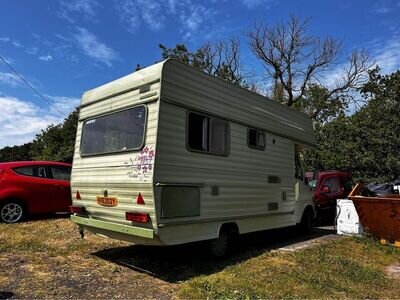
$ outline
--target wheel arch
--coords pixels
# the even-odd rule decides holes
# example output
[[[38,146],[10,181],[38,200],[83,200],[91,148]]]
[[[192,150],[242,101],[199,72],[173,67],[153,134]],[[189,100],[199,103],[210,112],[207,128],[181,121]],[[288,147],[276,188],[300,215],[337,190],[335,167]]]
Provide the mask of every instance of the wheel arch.
[[[238,235],[240,234],[239,227],[236,222],[228,222],[224,223],[221,223],[218,228],[217,234],[217,238],[218,237],[222,229],[228,232],[229,234],[234,235]]]

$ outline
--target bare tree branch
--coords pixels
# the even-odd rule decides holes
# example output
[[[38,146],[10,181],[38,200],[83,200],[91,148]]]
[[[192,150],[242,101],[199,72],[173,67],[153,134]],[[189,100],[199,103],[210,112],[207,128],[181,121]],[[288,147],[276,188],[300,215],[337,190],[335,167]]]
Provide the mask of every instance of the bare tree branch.
[[[248,33],[250,47],[253,52],[262,63],[267,73],[271,77],[275,80],[275,84],[279,84],[283,89],[287,105],[291,106],[299,101],[303,101],[307,90],[311,84],[317,84],[323,81],[324,73],[332,68],[342,52],[342,43],[336,39],[328,37],[323,39],[309,35],[307,32],[309,20],[291,16],[287,23],[279,23],[274,26],[270,26],[261,24],[255,24],[253,30]],[[363,51],[352,53],[344,72],[342,79],[335,87],[328,89],[325,101],[337,101],[337,97],[344,99],[343,94],[359,87],[365,77],[370,66],[368,55]]]

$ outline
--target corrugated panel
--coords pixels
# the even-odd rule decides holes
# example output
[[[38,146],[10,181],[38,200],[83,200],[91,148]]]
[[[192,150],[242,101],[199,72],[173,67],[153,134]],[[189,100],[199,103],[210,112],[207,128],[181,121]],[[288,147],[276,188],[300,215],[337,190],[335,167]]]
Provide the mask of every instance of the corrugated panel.
[[[153,223],[142,226],[157,229],[153,189],[153,181],[154,159],[151,164],[152,170],[146,173],[138,170],[137,166],[138,162],[137,158],[142,155],[142,151],[133,151],[108,155],[100,155],[85,157],[80,156],[80,146],[82,126],[83,122],[81,120],[78,125],[77,135],[72,173],[71,186],[74,205],[84,205],[92,218],[122,224],[133,224],[125,219],[125,211],[131,211],[148,213]],[[94,103],[81,109],[80,117],[91,117],[103,114],[116,109],[122,109],[134,106],[141,103],[139,97],[132,92],[99,102]],[[156,150],[156,144],[158,109],[158,102],[154,101],[146,104],[148,110],[145,143],[143,149]],[[105,189],[108,191],[108,196],[118,198],[118,206],[114,207],[105,207],[97,204],[96,200],[96,196],[102,196]],[[146,205],[136,205],[136,199],[140,191],[144,199]],[[82,200],[75,200],[75,192],[79,190]],[[150,88],[158,93],[159,83],[156,83]]]
[[[186,123],[187,109],[162,101],[160,105],[160,113],[158,139],[158,150],[155,173],[155,182],[194,183],[201,185],[201,215],[190,219],[203,219],[236,216],[248,216],[269,213],[268,203],[279,202],[278,213],[291,213],[294,209],[295,186],[294,173],[294,143],[287,139],[270,134],[266,134],[267,143],[265,151],[252,149],[247,146],[247,127],[230,121],[230,154],[226,157],[191,152],[186,149]],[[268,183],[268,175],[280,176],[281,183]],[[211,192],[211,186],[219,186],[219,196],[213,196]],[[162,223],[174,222],[178,220],[161,220]],[[286,192],[286,200],[282,200],[282,192]],[[294,216],[290,215],[289,219],[294,223]]]
[[[273,133],[296,140],[308,145],[315,145],[315,137],[311,122],[308,116],[262,96],[226,82],[187,66],[175,60],[167,60],[163,67],[162,84],[162,89],[161,93],[163,98],[226,118],[245,123],[260,128],[265,129]]]

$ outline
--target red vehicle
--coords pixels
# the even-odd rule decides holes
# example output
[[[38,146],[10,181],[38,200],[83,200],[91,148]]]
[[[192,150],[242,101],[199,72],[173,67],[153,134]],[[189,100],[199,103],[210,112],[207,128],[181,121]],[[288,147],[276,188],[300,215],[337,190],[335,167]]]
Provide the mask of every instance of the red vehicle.
[[[8,223],[14,223],[20,221],[29,214],[40,214],[60,212],[68,212],[71,201],[70,182],[71,164],[45,161],[27,161],[25,162],[18,162],[0,163],[0,221]]]
[[[347,172],[335,171],[325,171],[319,173],[317,178],[314,195],[314,199],[316,214],[318,220],[333,220],[336,214],[336,199],[345,199],[352,190],[353,183],[351,174]]]

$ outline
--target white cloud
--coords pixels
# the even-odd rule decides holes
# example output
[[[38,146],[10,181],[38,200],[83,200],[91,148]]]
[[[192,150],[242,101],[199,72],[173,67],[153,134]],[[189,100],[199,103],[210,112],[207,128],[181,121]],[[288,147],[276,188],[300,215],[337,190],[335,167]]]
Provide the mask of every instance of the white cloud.
[[[269,8],[277,4],[278,1],[276,0],[241,0],[241,3],[249,9],[254,9],[258,7],[263,6],[268,9]]]
[[[129,32],[134,33],[138,30],[141,25],[147,26],[151,30],[156,31],[164,29],[169,19],[176,19],[180,24],[180,31],[186,39],[193,37],[195,33],[207,31],[205,23],[210,20],[217,13],[210,7],[215,0],[209,0],[197,3],[189,0],[174,0],[158,1],[136,0],[114,0],[115,6],[121,20],[125,25]]]
[[[96,21],[96,10],[99,5],[98,1],[92,0],[62,0],[60,3],[60,16],[70,22],[75,24],[75,21],[71,15],[76,13],[82,15],[86,20]]]
[[[0,107],[2,108],[0,111],[0,149],[6,146],[18,145],[32,141],[37,133],[39,133],[49,125],[62,122],[64,117],[52,108],[48,107],[42,108],[32,102],[23,100],[15,97],[10,96],[0,95]],[[46,96],[56,108],[66,113],[66,114],[72,111],[79,103],[79,99],[74,97],[54,96],[46,95]]]
[[[21,49],[22,45],[18,40],[12,39],[8,37],[0,37],[0,42],[9,43],[10,43],[14,46]]]
[[[45,95],[46,98],[51,100],[53,106],[54,106],[59,110],[67,114],[73,111],[80,103],[80,98],[74,97],[59,96]]]
[[[78,44],[78,46],[83,52],[85,54],[91,58],[106,65],[107,66],[111,66],[113,61],[115,61],[118,57],[117,53],[114,50],[98,40],[96,36],[84,28],[78,27],[77,32],[74,36],[75,39]]]
[[[390,73],[395,71],[400,68],[400,33],[389,38],[384,41],[376,41],[375,45],[371,49],[373,60],[378,64],[381,69],[383,73]]]
[[[51,55],[43,55],[37,58],[42,61],[48,62],[54,59],[53,58]]]
[[[20,78],[16,75],[12,73],[0,72],[0,84],[4,84],[12,87],[16,87],[19,86],[22,82]]]
[[[158,30],[163,27],[163,23],[165,19],[163,7],[163,2],[140,0],[115,0],[115,6],[121,19],[127,26],[128,31],[132,32],[132,33],[136,31],[141,23],[143,22],[153,30]]]
[[[0,96],[0,107],[2,108],[0,111],[0,148],[7,146],[11,146],[28,142],[32,140],[35,135],[52,123],[56,123],[60,121],[60,118],[52,114],[47,114],[40,108],[31,102],[23,101],[14,97],[4,96]]]
[[[180,19],[183,25],[184,25],[184,29],[188,30],[187,32],[191,33],[197,31],[208,15],[212,13],[211,11],[202,5],[193,5],[191,6],[190,6],[187,12],[183,11],[181,12]]]
[[[19,41],[15,40],[13,40],[12,43],[15,47],[20,48],[22,47],[22,45]]]
[[[26,53],[32,55],[36,55],[38,53],[39,49],[38,47],[30,47],[32,48],[28,48],[26,51]]]

